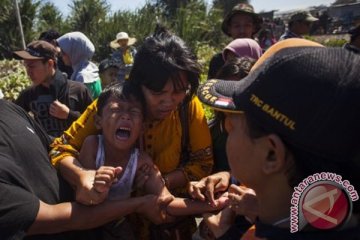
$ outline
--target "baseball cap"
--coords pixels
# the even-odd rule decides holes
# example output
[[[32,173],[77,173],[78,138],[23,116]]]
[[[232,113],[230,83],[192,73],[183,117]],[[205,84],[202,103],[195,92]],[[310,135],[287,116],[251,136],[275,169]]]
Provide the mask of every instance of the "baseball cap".
[[[55,47],[51,44],[45,41],[41,40],[36,40],[38,41],[34,41],[29,44],[28,44],[26,49],[21,51],[15,51],[14,53],[18,58],[26,60],[48,59],[53,59],[55,60],[57,56],[57,51]]]
[[[287,142],[306,151],[335,162],[350,161],[360,150],[359,136],[360,132],[360,110],[360,70],[358,66],[360,56],[340,48],[328,48],[316,46],[297,46],[280,49],[266,59],[241,81],[227,81],[215,79],[209,80],[198,89],[199,100],[219,111],[239,113],[243,112],[250,116],[259,125],[266,130],[277,134]]]
[[[224,33],[228,36],[230,36],[229,34],[229,30],[228,30],[231,19],[235,14],[246,14],[250,15],[253,19],[254,21],[255,29],[254,33],[256,33],[261,29],[262,19],[258,14],[256,14],[252,5],[245,3],[240,3],[236,5],[232,8],[232,9],[225,17],[222,23],[221,28]]]
[[[289,22],[299,21],[314,22],[319,20],[320,19],[313,17],[315,16],[312,16],[310,12],[304,11],[300,11],[298,12],[297,12],[291,16]]]
[[[105,59],[101,61],[99,65],[99,73],[101,73],[105,71],[107,69],[111,67],[115,67],[119,69],[120,69],[120,64],[115,61],[111,59]]]

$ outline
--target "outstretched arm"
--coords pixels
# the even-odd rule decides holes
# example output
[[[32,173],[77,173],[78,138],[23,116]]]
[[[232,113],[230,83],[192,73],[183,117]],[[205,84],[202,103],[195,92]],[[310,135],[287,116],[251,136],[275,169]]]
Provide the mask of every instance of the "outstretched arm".
[[[197,200],[182,198],[175,198],[167,207],[167,211],[169,215],[176,216],[183,216],[201,214],[207,212],[212,212],[218,210],[220,210],[226,206],[227,206],[228,200],[227,195],[214,200],[216,206],[211,206],[206,202]],[[167,188],[159,170],[152,162],[150,158],[146,153],[142,157],[142,164],[138,167],[141,168],[143,163],[151,167],[150,168],[148,178],[144,185],[144,190],[148,193],[166,196],[172,195]]]
[[[158,224],[164,222],[167,216],[165,210],[167,204],[173,199],[170,197],[160,197],[153,195],[147,195],[145,196],[119,201],[107,201],[98,205],[89,207],[77,203],[69,202],[54,205],[50,205],[40,201],[40,207],[35,220],[28,230],[28,235],[57,233],[72,230],[91,229],[102,225],[108,222],[122,217],[131,213],[136,212],[144,215],[152,221]]]

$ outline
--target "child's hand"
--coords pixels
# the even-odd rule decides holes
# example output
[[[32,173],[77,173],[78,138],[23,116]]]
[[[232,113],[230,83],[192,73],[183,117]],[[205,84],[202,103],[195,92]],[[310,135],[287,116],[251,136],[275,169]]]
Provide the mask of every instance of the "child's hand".
[[[257,199],[256,194],[252,189],[242,186],[231,185],[228,190],[229,192],[228,196],[230,201],[230,208],[238,215],[243,215],[248,217],[253,222],[257,216],[258,214],[258,203]]]
[[[94,190],[100,193],[107,193],[114,182],[118,181],[118,176],[122,170],[122,169],[123,168],[119,167],[101,166],[96,172],[93,185]]]

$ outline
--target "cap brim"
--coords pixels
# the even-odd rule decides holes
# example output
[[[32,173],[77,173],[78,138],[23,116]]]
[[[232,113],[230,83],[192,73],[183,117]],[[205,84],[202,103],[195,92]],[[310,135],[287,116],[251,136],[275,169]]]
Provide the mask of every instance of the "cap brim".
[[[240,94],[247,89],[247,88],[255,79],[252,80],[250,79],[242,81],[231,81],[227,80],[211,79],[204,84],[199,87],[198,92],[198,97],[201,102],[207,105],[216,110],[224,112],[239,113],[243,112],[243,109],[234,103],[233,96],[236,92],[236,95]]]
[[[120,47],[120,46],[118,42],[119,39],[116,39],[110,42],[110,47],[116,49]],[[129,38],[128,41],[128,46],[130,46],[136,43],[137,39],[135,38]]]
[[[325,47],[318,43],[309,40],[297,38],[291,38],[279,42],[270,47],[258,60],[252,68],[250,74],[246,77],[239,81],[231,81],[227,80],[211,79],[207,81],[199,87],[197,94],[200,101],[214,109],[219,111],[236,113],[240,113],[245,110],[239,105],[239,100],[236,105],[233,98],[236,94],[237,98],[256,80],[256,74],[251,74],[266,62],[269,58],[282,49],[294,47]]]
[[[30,54],[27,51],[23,50],[21,51],[17,51],[13,52],[15,56],[16,56],[20,59],[29,60],[33,60],[44,59],[44,57],[37,57]]]

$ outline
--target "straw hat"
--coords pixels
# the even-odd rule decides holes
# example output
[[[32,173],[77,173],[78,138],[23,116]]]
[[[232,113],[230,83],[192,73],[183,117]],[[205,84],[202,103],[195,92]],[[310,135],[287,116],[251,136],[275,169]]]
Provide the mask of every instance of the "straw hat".
[[[132,45],[136,42],[136,38],[130,38],[128,34],[125,32],[119,32],[118,34],[117,32],[116,39],[110,42],[110,47],[115,49],[120,47],[120,46],[118,42],[120,40],[124,39],[128,39],[128,46]]]

